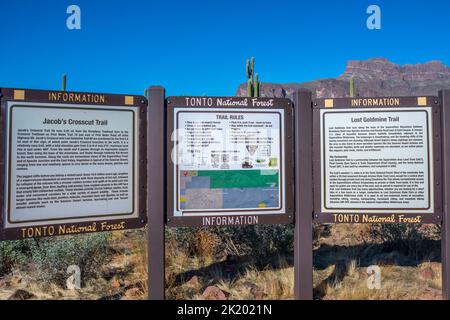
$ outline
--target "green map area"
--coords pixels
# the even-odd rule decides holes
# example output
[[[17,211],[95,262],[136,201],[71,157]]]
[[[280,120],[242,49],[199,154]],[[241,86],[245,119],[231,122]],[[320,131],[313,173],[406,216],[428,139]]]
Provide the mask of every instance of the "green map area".
[[[255,209],[278,208],[280,204],[279,197],[280,193],[279,186],[279,170],[215,170],[193,171],[181,171],[180,184],[180,209],[191,210],[214,209]]]
[[[278,170],[214,170],[208,171],[198,171],[198,177],[210,177],[210,188],[251,188],[274,187],[278,186],[279,179]]]

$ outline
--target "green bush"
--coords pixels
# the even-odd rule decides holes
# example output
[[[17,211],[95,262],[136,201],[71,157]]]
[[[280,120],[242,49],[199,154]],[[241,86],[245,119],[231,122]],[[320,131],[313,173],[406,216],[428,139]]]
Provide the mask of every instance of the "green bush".
[[[248,226],[241,228],[228,228],[227,237],[228,242],[233,241],[235,245],[241,247],[243,252],[247,255],[252,255],[264,257],[265,256],[277,253],[287,253],[293,251],[294,237],[294,229],[293,225],[258,225],[254,226]]]
[[[438,228],[434,228],[430,231],[424,233],[424,225],[416,224],[381,224],[379,225],[374,225],[371,230],[371,236],[376,240],[383,243],[385,250],[400,252],[408,257],[416,259],[423,259],[430,258],[428,257],[436,254],[433,252],[437,250],[434,239],[430,237],[432,235],[437,236],[440,231]]]
[[[19,241],[8,241],[0,242],[0,276],[9,273],[16,265],[25,264],[29,260],[31,248],[32,240],[23,240]]]
[[[94,234],[72,236],[61,238],[55,238],[39,239],[34,242],[32,247],[31,262],[36,266],[37,272],[37,276],[41,279],[55,282],[63,286],[68,276],[66,272],[69,265],[75,265],[80,267],[82,283],[91,278],[95,278],[99,274],[101,266],[105,264],[110,253],[108,243],[109,233],[100,233]]]
[[[193,253],[193,249],[196,245],[197,241],[196,236],[202,230],[211,234],[212,237],[218,239],[216,247],[215,255],[224,256],[232,255],[237,256],[251,255],[255,257],[262,257],[277,253],[286,253],[293,250],[294,232],[293,225],[257,225],[255,226],[228,227],[190,228],[167,229],[166,238],[174,241],[187,252]]]
[[[313,242],[314,246],[318,246],[319,244],[320,239],[323,238],[329,237],[331,234],[331,225],[327,224],[313,223]]]
[[[420,226],[412,224],[382,224],[378,225],[374,225],[371,231],[372,236],[376,239],[389,243],[394,243],[403,245],[407,245],[411,242],[414,242],[423,239],[423,235],[418,231]]]
[[[99,275],[100,269],[106,262],[110,253],[108,241],[109,237],[109,233],[100,233],[95,234],[79,235],[62,237],[35,239],[24,240],[20,241],[9,241],[0,243],[0,275],[10,272],[13,267],[21,267],[22,269],[27,265],[33,267],[34,275],[37,279],[56,283],[60,285],[65,285],[65,282],[69,275],[65,272],[70,265],[80,266],[82,283]]]

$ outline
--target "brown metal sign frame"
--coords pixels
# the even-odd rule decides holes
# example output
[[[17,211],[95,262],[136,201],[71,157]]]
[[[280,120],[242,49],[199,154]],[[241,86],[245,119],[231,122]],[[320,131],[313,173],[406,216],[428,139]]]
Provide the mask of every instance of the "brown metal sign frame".
[[[214,225],[227,226],[232,225],[237,226],[242,224],[232,224],[228,222],[236,219],[230,219],[233,218],[244,220],[258,221],[250,224],[286,224],[294,222],[294,175],[293,128],[293,107],[292,102],[288,99],[264,98],[230,97],[170,97],[166,99],[167,143],[167,176],[166,180],[167,186],[167,215],[166,219],[168,227],[206,226],[203,222],[204,215],[191,217],[174,217],[174,197],[173,193],[174,183],[174,165],[171,160],[171,153],[175,145],[175,141],[170,141],[175,125],[173,120],[175,108],[191,108],[208,110],[212,108],[221,109],[247,109],[250,111],[253,109],[284,109],[284,125],[285,149],[284,159],[285,181],[283,186],[285,193],[285,213],[275,214],[259,214],[253,213],[246,215],[242,214],[236,215],[227,215],[222,212],[211,212],[207,217],[220,217],[222,223],[218,224],[212,223],[207,226],[216,226]],[[226,106],[217,103],[220,100],[227,100]]]
[[[424,96],[420,97],[367,97],[327,99],[318,99],[313,101],[313,168],[314,190],[314,220],[323,223],[371,223],[369,222],[363,222],[363,216],[374,218],[385,218],[394,217],[396,222],[399,215],[410,221],[418,221],[415,219],[420,219],[420,223],[441,223],[442,217],[442,177],[441,132],[441,102],[439,98],[434,96]],[[321,177],[321,142],[322,134],[320,127],[321,115],[320,110],[325,109],[350,109],[354,108],[362,109],[379,108],[377,109],[390,108],[400,109],[407,108],[416,108],[431,107],[433,132],[433,157],[434,163],[432,163],[434,170],[434,195],[434,213],[408,213],[407,209],[402,213],[390,213],[388,209],[381,209],[379,213],[363,213],[365,209],[361,209],[361,213],[337,213],[322,212],[321,205],[322,190],[323,184]],[[348,210],[357,210],[359,209],[348,208]]]
[[[146,195],[147,183],[147,168],[146,164],[147,148],[146,142],[147,136],[147,100],[144,96],[78,92],[69,92],[23,89],[0,88],[0,130],[4,135],[0,142],[0,240],[13,240],[65,235],[59,230],[71,230],[65,234],[75,234],[141,228],[147,224],[147,199]],[[6,140],[6,129],[8,113],[7,102],[14,102],[18,104],[27,102],[40,103],[47,105],[63,104],[78,105],[97,105],[129,107],[139,107],[139,162],[138,189],[139,201],[138,216],[133,218],[111,219],[100,218],[94,221],[62,223],[50,223],[14,228],[5,228],[5,198],[6,150],[9,146]],[[109,226],[108,230],[99,226]]]
[[[439,92],[439,98],[442,105],[442,115],[441,119],[442,129],[442,148],[443,178],[443,214],[441,232],[441,255],[442,285],[443,299],[450,300],[450,90],[444,90]]]

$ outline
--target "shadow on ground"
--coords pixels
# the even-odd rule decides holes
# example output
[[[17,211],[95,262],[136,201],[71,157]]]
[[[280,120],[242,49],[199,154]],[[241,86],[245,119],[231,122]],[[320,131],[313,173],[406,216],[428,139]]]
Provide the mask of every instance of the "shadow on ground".
[[[373,265],[392,265],[408,267],[414,267],[426,262],[441,262],[441,256],[440,252],[441,242],[437,240],[423,240],[417,243],[411,243],[404,245],[399,245],[398,243],[364,244],[351,246],[335,245],[323,245],[313,251],[314,270],[323,270],[331,266],[335,266],[333,272],[318,285],[314,289],[314,299],[322,299],[326,294],[326,289],[328,285],[340,283],[347,275],[350,262],[356,260],[359,267],[367,267]],[[178,274],[175,278],[174,285],[178,286],[184,283],[194,276],[202,277],[207,284],[213,285],[221,280],[232,282],[237,280],[242,277],[248,267],[251,267],[260,271],[264,270],[268,268],[275,269],[293,267],[293,252],[282,256],[276,255],[257,259],[253,256],[231,256],[224,260],[196,270],[192,270]],[[216,277],[220,274],[220,279]]]

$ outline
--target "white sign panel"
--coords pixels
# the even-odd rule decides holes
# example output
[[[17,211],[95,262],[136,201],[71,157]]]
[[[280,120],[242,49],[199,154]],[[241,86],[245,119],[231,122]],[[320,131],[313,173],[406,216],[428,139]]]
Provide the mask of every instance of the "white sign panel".
[[[321,109],[321,147],[322,211],[332,213],[375,213],[381,209],[390,213],[434,213],[434,204],[432,118],[431,107],[409,108]]]
[[[105,220],[138,217],[138,133],[139,121],[137,108],[100,106],[24,103],[20,104],[8,102],[7,136],[8,140],[6,174],[6,228],[53,223],[67,223],[105,219]]]
[[[174,119],[176,125],[175,138],[177,142],[172,157],[175,164],[174,169],[174,200],[175,216],[204,215],[210,212],[231,215],[236,214],[273,213],[284,213],[284,155],[284,109],[213,109],[175,108]]]

